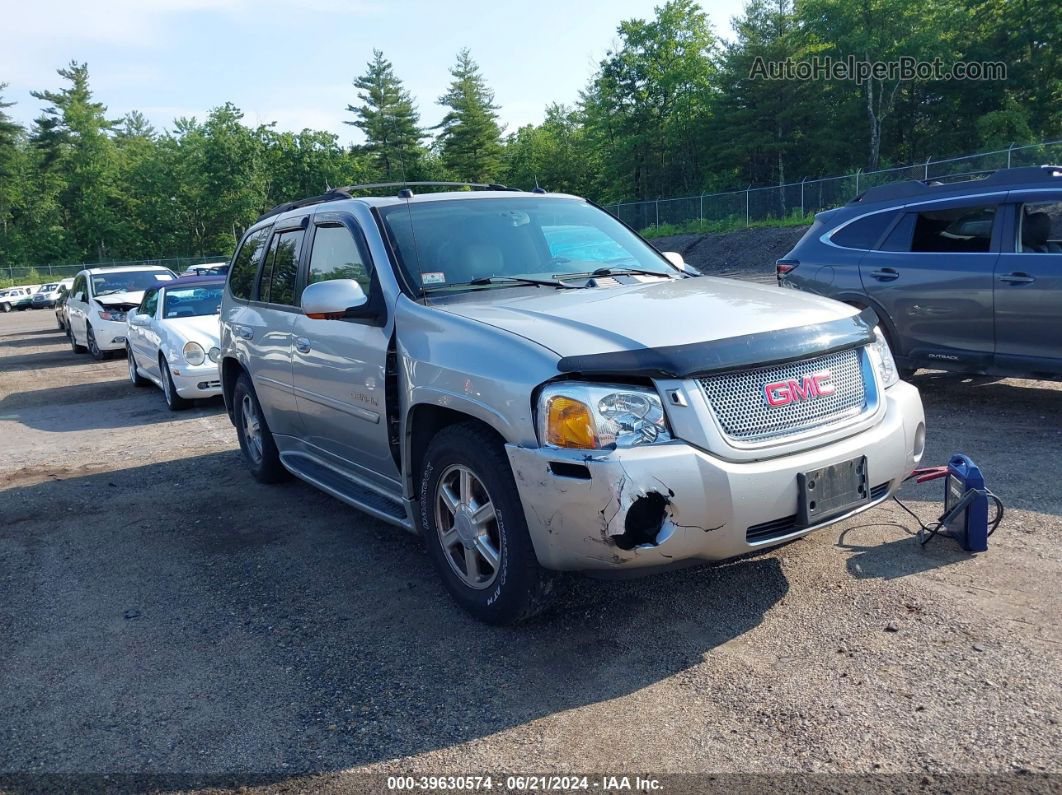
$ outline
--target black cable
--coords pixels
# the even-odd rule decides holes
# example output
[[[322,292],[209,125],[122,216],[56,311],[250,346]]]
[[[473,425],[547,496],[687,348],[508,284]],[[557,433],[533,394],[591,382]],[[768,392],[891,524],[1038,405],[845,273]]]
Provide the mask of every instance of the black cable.
[[[898,498],[895,494],[892,499],[905,511],[917,521],[922,531],[926,534],[925,538],[920,539],[920,545],[924,546],[939,533],[943,526],[943,521],[949,512],[942,514],[935,523],[928,525],[912,510]],[[998,527],[1004,517],[1004,507],[1002,501],[991,490],[985,489],[985,494],[995,503],[997,510],[996,515],[988,525],[987,537],[990,537]]]

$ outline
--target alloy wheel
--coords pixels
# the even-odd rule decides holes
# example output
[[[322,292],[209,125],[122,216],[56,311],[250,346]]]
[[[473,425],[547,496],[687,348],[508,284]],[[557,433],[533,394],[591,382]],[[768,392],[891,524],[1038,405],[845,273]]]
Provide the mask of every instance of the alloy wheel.
[[[255,463],[261,462],[263,454],[263,445],[261,431],[261,425],[253,398],[248,394],[244,394],[241,406],[241,413],[243,424],[244,437],[247,445],[248,451]]]
[[[454,464],[447,468],[439,479],[435,491],[435,520],[438,536],[446,558],[452,569],[465,584],[476,589],[484,589],[495,583],[501,566],[501,553],[500,532],[493,502],[483,483],[470,468],[461,464]]]

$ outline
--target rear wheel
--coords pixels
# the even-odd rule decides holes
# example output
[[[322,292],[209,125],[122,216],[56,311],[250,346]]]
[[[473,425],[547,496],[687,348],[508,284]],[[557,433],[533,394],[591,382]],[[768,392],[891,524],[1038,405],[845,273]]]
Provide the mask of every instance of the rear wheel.
[[[261,407],[247,374],[243,373],[238,378],[233,394],[234,418],[241,450],[253,476],[261,483],[274,483],[287,479],[290,475],[280,461],[279,453],[262,411]]]
[[[139,374],[138,367],[131,348],[127,345],[126,349],[129,377],[132,384],[136,387],[142,387],[147,386],[149,382]]]
[[[56,317],[57,326],[60,331],[65,331],[65,326],[61,316],[57,314]]]
[[[429,444],[420,481],[420,522],[430,556],[452,597],[475,618],[491,624],[511,624],[533,617],[548,606],[558,576],[540,567],[530,539],[522,507],[508,461],[497,438],[477,424],[462,424],[445,427]]]
[[[167,363],[161,355],[159,359],[164,396],[168,407],[171,411],[180,411],[189,407],[191,402],[178,394],[175,386]]]

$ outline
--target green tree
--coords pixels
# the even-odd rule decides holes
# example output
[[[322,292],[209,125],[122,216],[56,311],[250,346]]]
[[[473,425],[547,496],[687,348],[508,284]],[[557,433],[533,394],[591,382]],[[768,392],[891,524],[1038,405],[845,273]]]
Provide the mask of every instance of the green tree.
[[[386,179],[414,179],[423,150],[420,143],[425,135],[419,124],[419,115],[410,95],[394,72],[392,63],[384,57],[382,51],[373,49],[373,60],[368,63],[366,73],[356,78],[354,82],[361,105],[348,105],[347,110],[356,116],[356,120],[344,122],[360,128],[367,139],[361,150],[370,155],[374,164]]]
[[[539,125],[525,125],[509,136],[505,146],[505,184],[528,189],[534,186],[540,186],[549,190],[588,195],[592,193],[596,169],[594,153],[589,149],[580,115],[577,111],[561,104],[552,104],[547,107],[544,121]]]
[[[503,150],[500,138],[502,130],[498,123],[497,107],[494,103],[494,93],[487,86],[476,63],[466,47],[458,53],[456,65],[449,71],[453,79],[446,93],[437,102],[450,109],[437,127],[440,131],[437,139],[442,163],[460,179],[478,182],[489,182],[498,178],[501,171]]]

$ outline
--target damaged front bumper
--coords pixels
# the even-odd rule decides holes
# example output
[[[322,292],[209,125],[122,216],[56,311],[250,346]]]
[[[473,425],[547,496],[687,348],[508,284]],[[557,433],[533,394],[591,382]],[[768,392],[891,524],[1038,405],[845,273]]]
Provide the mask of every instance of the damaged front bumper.
[[[887,407],[881,422],[846,439],[786,456],[746,462],[729,461],[679,441],[644,447],[595,451],[506,446],[537,558],[544,567],[559,570],[617,570],[670,565],[687,560],[720,560],[776,545],[835,523],[880,502],[893,493],[920,458],[925,418],[916,388],[902,382],[887,390]],[[872,501],[858,509],[813,527],[796,526],[798,497],[797,474],[866,455]]]

